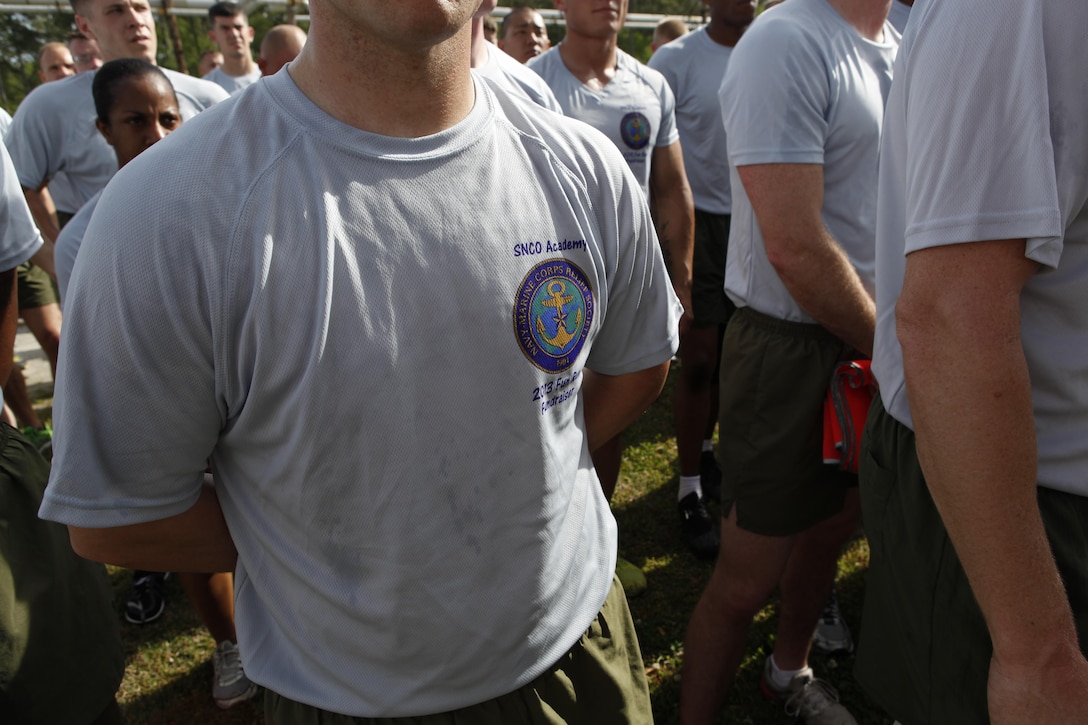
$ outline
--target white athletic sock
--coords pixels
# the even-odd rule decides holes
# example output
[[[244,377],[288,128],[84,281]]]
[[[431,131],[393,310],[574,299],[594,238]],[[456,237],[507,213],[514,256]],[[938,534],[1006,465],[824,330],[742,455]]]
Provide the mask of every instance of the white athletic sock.
[[[701,478],[699,474],[692,476],[680,476],[678,494],[678,501],[681,501],[692,492],[697,493],[702,499]]]
[[[702,443],[702,452],[713,452],[713,444],[711,439],[704,439]]]
[[[795,670],[780,670],[774,659],[772,654],[770,660],[771,664],[771,682],[776,688],[781,690],[789,687],[795,677],[802,674],[813,675],[811,668],[807,666],[801,669]]]

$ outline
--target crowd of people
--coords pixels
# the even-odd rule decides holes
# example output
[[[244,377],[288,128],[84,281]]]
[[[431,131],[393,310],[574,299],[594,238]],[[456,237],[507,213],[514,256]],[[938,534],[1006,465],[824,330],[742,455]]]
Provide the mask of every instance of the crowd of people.
[[[224,709],[263,693],[267,723],[652,722],[649,691],[628,600],[648,586],[640,569],[620,556],[610,502],[620,477],[624,431],[661,393],[671,363],[680,365],[672,401],[677,450],[677,527],[694,556],[716,561],[684,636],[680,722],[715,723],[740,667],[753,618],[779,591],[777,629],[759,689],[808,725],[857,725],[848,703],[808,665],[811,650],[855,652],[855,638],[840,614],[833,580],[843,545],[862,530],[872,550],[854,673],[869,697],[901,725],[1088,723],[1088,347],[1081,343],[1088,292],[1088,96],[1080,79],[1088,11],[1073,0],[1036,4],[1004,0],[784,0],[758,14],[756,0],[705,0],[707,23],[661,22],[648,65],[619,48],[627,0],[554,0],[565,30],[554,47],[542,14],[525,6],[496,15],[496,0],[311,0],[309,36],[294,24],[270,28],[253,58],[254,31],[239,4],[213,4],[200,79],[156,66],[155,23],[147,0],[72,0],[77,31],[38,53],[41,83],[3,124],[0,214],[0,354],[5,420],[0,430],[0,714],[7,723],[123,723],[115,696],[125,665],[103,562],[134,570],[122,617],[133,626],[158,620],[171,571],[214,640],[212,698]],[[51,467],[18,428],[42,429],[10,349],[19,316],[44,347],[56,378]],[[843,363],[870,369],[872,406],[841,421],[832,382]],[[841,455],[827,453],[831,423],[844,431]],[[57,678],[73,681],[69,696],[55,697]]]

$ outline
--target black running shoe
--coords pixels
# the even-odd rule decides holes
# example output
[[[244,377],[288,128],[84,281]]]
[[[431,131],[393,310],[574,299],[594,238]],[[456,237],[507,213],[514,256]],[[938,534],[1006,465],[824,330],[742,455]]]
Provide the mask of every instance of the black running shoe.
[[[720,544],[719,526],[707,510],[704,502],[695,491],[682,498],[678,505],[682,535],[691,550],[697,557],[710,559],[717,556]]]
[[[156,621],[162,614],[165,606],[164,593],[164,585],[168,574],[159,572],[133,571],[133,583],[128,595],[125,606],[125,618],[129,623],[141,625]]]

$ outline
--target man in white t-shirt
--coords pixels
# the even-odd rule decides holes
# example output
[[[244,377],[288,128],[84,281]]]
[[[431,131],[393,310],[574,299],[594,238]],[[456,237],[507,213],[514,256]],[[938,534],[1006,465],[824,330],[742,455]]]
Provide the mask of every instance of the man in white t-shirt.
[[[77,71],[70,51],[64,43],[52,42],[42,46],[38,55],[38,74],[42,83],[46,83],[75,75]]]
[[[472,67],[475,73],[494,82],[500,88],[517,96],[522,97],[558,113],[563,113],[562,108],[546,83],[540,76],[498,49],[485,39],[483,21],[495,8],[497,0],[484,0],[472,21],[472,38],[471,57]]]
[[[208,33],[209,37],[222,53],[223,63],[203,76],[204,80],[215,82],[230,94],[236,93],[260,79],[262,72],[253,58],[250,46],[254,38],[254,29],[248,24],[248,17],[240,5],[232,2],[217,2],[208,9],[210,28]]]
[[[1088,6],[1078,0],[1025,3],[1014,0],[916,3],[897,62],[881,146],[876,260],[877,322],[873,365],[882,398],[868,417],[860,478],[871,560],[855,674],[870,696],[905,724],[970,723],[1057,725],[1085,722],[1088,712],[1088,460],[1088,288],[1088,102],[1082,70],[1088,63],[1083,31],[1088,23]],[[959,29],[971,27],[972,43],[964,44]]]
[[[685,170],[692,190],[695,212],[692,296],[693,323],[682,341],[680,378],[674,392],[674,416],[680,473],[678,500],[682,534],[695,554],[712,558],[718,554],[720,524],[705,514],[705,497],[720,501],[721,474],[714,456],[711,438],[717,419],[718,377],[722,334],[735,307],[723,291],[731,205],[725,133],[718,93],[734,46],[755,16],[755,1],[708,0],[710,19],[708,25],[662,46],[651,58],[648,66],[664,74],[676,98],[676,120],[682,145]]]
[[[529,62],[529,67],[541,75],[552,90],[567,116],[583,121],[605,134],[620,150],[648,198],[653,197],[655,221],[676,293],[684,304],[685,314],[681,329],[685,335],[691,319],[691,276],[694,212],[674,116],[675,100],[664,78],[617,47],[618,35],[626,20],[627,0],[602,4],[593,0],[554,0],[566,20],[566,35],[560,44]],[[606,495],[610,500],[618,480],[623,447],[620,435],[596,452],[594,459]]]
[[[855,722],[830,686],[816,678],[807,663],[812,634],[831,587],[840,549],[858,526],[856,476],[824,464],[821,445],[824,401],[833,370],[842,360],[871,354],[874,317],[872,276],[877,160],[884,100],[891,84],[891,69],[899,35],[886,21],[887,0],[791,0],[758,17],[735,48],[720,92],[728,142],[733,209],[724,289],[738,307],[727,326],[722,351],[720,446],[723,477],[721,552],[713,575],[688,624],[681,698],[682,719],[687,723],[711,722],[743,657],[750,622],[777,587],[783,592],[773,653],[766,660],[761,686],[765,695],[782,700],[809,725],[851,725]]]
[[[488,712],[501,721],[651,722],[648,688],[622,589],[615,583],[616,527],[591,465],[590,452],[638,416],[660,391],[677,344],[680,306],[670,286],[644,197],[619,154],[596,131],[474,80],[470,66],[470,20],[478,4],[423,0],[311,0],[311,40],[291,66],[180,128],[123,168],[100,198],[75,265],[55,416],[58,444],[42,516],[69,524],[77,550],[93,559],[188,571],[235,570],[239,645],[248,677],[267,688],[265,715],[270,723],[315,723],[333,713],[357,717],[415,717],[468,709],[467,720]],[[208,188],[207,157],[235,171]],[[516,227],[488,222],[520,209]],[[90,368],[66,364],[87,356],[101,363]],[[96,436],[78,436],[93,413]],[[202,484],[209,458],[216,487]]]
[[[20,104],[5,140],[32,213],[42,232],[50,256],[59,228],[59,221],[45,202],[43,192],[58,171],[64,171],[72,190],[65,198],[52,194],[56,212],[67,219],[106,184],[118,167],[113,151],[98,132],[94,122],[96,117],[91,89],[93,73],[79,73],[74,76],[37,87]],[[97,41],[105,60],[138,56],[154,64],[157,44],[153,14],[146,0],[71,0],[76,22],[82,33]],[[163,68],[177,94],[183,116],[189,118],[227,97],[227,93],[214,84]]]
[[[298,26],[291,24],[281,24],[273,27],[265,34],[260,46],[260,52],[257,63],[263,75],[273,75],[300,53],[307,39],[306,33]]]
[[[551,46],[546,25],[542,16],[537,10],[527,7],[514,7],[503,19],[498,43],[498,47],[519,63],[524,64],[548,50]]]

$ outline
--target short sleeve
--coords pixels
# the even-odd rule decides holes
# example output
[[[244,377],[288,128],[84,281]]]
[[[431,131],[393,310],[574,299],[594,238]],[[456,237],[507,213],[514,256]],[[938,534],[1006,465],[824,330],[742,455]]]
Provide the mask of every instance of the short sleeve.
[[[615,239],[615,264],[607,269],[608,284],[605,316],[586,363],[587,368],[606,375],[621,375],[653,367],[669,360],[679,346],[678,325],[682,307],[674,293],[663,259],[648,207],[637,181],[622,160],[617,157],[602,189],[592,197],[599,200],[596,213],[601,220],[602,235]],[[601,148],[605,156],[616,156],[611,148]]]
[[[0,145],[0,214],[0,272],[10,271],[30,258],[42,245],[42,239],[28,209],[12,163],[5,149]]]
[[[755,25],[735,48],[719,93],[726,133],[730,162],[737,166],[777,163],[822,164],[829,125],[827,117],[830,89],[818,40],[788,19],[769,17]]]
[[[679,140],[679,133],[675,121],[676,105],[675,96],[668,82],[663,77],[660,86],[659,93],[662,111],[660,129],[656,142],[656,147],[668,147]]]
[[[20,185],[30,189],[38,189],[44,182],[48,182],[59,169],[59,162],[54,151],[63,147],[63,124],[50,121],[43,94],[31,92],[24,100],[17,110],[4,140],[18,175]]]
[[[1047,63],[1043,41],[1042,12],[1037,3],[1017,3],[1014,17],[1008,17],[1010,5],[1002,12],[971,15],[981,37],[992,38],[1000,53],[979,54],[956,33],[956,23],[931,22],[912,40],[911,61],[901,81],[910,87],[910,104],[906,107],[907,165],[906,253],[940,245],[996,239],[1028,239],[1028,257],[1047,266],[1056,266],[1061,253],[1063,230],[1052,139]],[[1002,92],[992,93],[994,82],[1001,84]]]
[[[216,394],[211,302],[206,289],[221,287],[215,270],[222,265],[207,252],[213,245],[199,243],[210,232],[195,223],[187,227],[170,223],[178,214],[167,210],[178,203],[168,185],[152,183],[157,149],[150,149],[120,172],[102,194],[83,239],[69,286],[65,314],[65,333],[58,367],[54,413],[55,459],[40,516],[66,524],[91,527],[110,527],[157,520],[184,512],[196,502],[208,457],[224,424]],[[146,208],[159,208],[162,213],[149,215]]]

